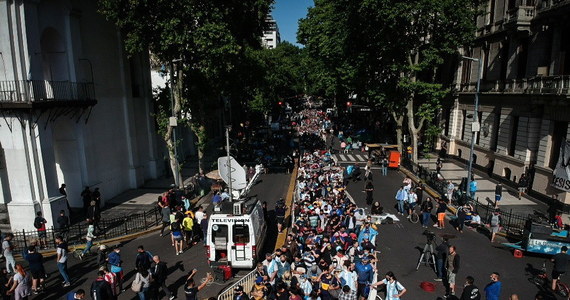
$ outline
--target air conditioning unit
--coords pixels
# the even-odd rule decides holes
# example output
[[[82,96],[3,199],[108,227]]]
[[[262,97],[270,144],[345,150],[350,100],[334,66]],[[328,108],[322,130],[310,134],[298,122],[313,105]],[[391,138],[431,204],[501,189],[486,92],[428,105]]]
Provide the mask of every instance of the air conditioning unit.
[[[233,203],[233,215],[242,215],[243,206],[243,202],[235,202],[237,203]]]
[[[537,68],[537,74],[535,75],[540,76],[548,76],[549,67],[547,66],[542,66]]]

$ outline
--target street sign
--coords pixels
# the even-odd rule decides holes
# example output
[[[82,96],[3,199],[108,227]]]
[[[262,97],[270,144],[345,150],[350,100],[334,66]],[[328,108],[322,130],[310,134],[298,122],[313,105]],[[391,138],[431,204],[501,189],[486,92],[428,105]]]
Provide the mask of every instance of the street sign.
[[[232,189],[239,190],[243,189],[247,186],[246,175],[246,171],[234,158],[230,156],[229,162],[230,168],[228,168],[228,156],[218,157],[218,169],[220,176],[225,183],[229,185],[230,171],[231,173],[231,179]]]

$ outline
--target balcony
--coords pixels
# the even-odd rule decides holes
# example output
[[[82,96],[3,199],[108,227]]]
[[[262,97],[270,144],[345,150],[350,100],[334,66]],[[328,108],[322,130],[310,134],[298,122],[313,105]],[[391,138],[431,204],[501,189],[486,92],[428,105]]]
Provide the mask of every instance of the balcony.
[[[64,81],[28,80],[26,81],[0,81],[0,109],[7,109],[30,108],[39,108],[63,106],[71,106],[84,107],[91,106],[96,104],[94,88],[93,83],[83,83]]]
[[[570,0],[543,0],[538,2],[538,4],[537,9],[538,13],[545,13],[556,10],[565,6],[570,6]]]
[[[489,81],[481,81],[480,91],[484,93],[511,94],[536,94],[559,95],[565,95],[570,96],[570,75],[561,75],[559,76],[538,76],[530,78]],[[466,83],[458,85],[458,91],[461,93],[474,93],[476,90],[476,83]]]
[[[504,26],[524,26],[528,28],[532,20],[535,16],[535,6],[519,6],[509,10],[505,18]]]

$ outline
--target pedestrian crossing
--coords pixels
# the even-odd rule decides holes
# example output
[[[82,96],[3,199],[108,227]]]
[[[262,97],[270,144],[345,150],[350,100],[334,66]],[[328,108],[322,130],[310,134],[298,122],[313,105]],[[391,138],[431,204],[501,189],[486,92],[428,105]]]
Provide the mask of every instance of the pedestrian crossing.
[[[335,154],[333,155],[334,159],[337,163],[366,163],[369,157],[365,154],[342,154],[338,153],[340,154]]]

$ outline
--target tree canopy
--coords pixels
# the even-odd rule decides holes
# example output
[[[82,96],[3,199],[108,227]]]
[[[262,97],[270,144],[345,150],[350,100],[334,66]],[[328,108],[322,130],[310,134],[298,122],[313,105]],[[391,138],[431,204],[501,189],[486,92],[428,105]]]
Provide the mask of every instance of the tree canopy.
[[[222,97],[236,90],[236,84],[242,83],[239,72],[244,71],[243,64],[247,62],[247,48],[259,49],[266,18],[272,4],[272,0],[180,0],[176,1],[158,0],[98,0],[100,12],[110,21],[117,25],[121,31],[127,53],[131,54],[149,51],[160,61],[166,65],[170,65],[170,72],[173,79],[174,103],[173,115],[178,119],[189,123],[198,138],[198,150],[201,170],[203,169],[202,160],[205,145],[207,120],[209,111],[218,107]],[[164,136],[169,151],[172,171],[176,173],[179,166],[173,152],[175,146],[171,139],[173,128],[169,126]],[[157,112],[157,116],[169,116],[164,112]],[[192,119],[185,119],[188,114]]]
[[[417,156],[417,142],[418,136],[424,125],[434,119],[439,109],[441,100],[448,94],[449,90],[438,77],[439,68],[446,63],[452,62],[460,47],[468,44],[474,36],[476,14],[478,13],[478,0],[412,0],[406,1],[392,0],[317,0],[305,19],[301,20],[298,35],[299,42],[305,45],[311,58],[316,60],[315,65],[321,67],[323,89],[327,96],[351,93],[358,94],[357,102],[380,105],[390,113],[400,129],[405,122],[405,128],[411,135],[415,159]],[[398,131],[398,140],[400,145],[402,132]]]

